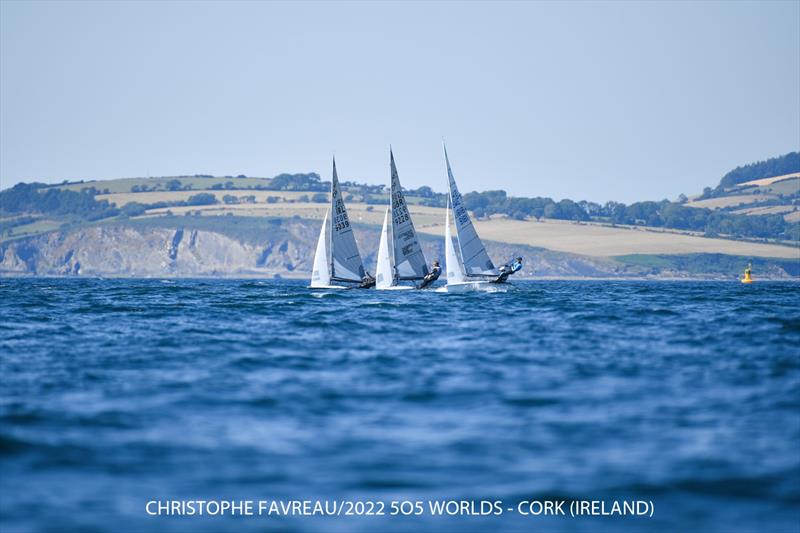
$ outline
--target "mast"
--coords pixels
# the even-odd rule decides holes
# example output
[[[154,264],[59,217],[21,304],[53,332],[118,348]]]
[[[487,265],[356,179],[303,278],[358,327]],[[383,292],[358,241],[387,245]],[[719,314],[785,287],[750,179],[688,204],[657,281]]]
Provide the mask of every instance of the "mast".
[[[330,205],[331,221],[328,238],[330,244],[328,254],[330,266],[330,273],[331,278],[335,278],[334,261],[334,255],[333,251],[334,241],[333,234],[334,228],[335,206],[335,199],[334,195],[335,187],[335,182],[337,179],[337,173],[336,169],[335,156],[333,156],[332,168],[333,166],[332,174],[330,198],[331,197]]]
[[[396,167],[393,156],[393,151],[390,144],[390,180],[389,199],[390,225],[388,229],[389,245],[389,254],[392,271],[392,285],[397,285],[399,282],[399,276],[394,255],[394,177],[397,173]]]

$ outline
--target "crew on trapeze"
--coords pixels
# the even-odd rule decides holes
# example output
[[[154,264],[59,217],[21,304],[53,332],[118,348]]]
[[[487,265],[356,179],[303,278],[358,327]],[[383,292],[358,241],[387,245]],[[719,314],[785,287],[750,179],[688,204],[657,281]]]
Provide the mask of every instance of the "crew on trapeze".
[[[518,257],[510,262],[504,265],[499,268],[500,275],[495,279],[490,282],[494,283],[505,283],[510,275],[514,274],[522,269],[522,257]]]
[[[441,268],[439,264],[438,260],[433,260],[431,271],[424,277],[422,281],[418,287],[418,289],[423,289],[427,287],[439,278],[441,273]]]

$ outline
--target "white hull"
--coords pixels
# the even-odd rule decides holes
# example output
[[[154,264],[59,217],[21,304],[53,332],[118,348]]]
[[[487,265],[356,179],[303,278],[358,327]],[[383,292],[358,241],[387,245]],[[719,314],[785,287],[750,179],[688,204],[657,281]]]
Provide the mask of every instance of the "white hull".
[[[506,287],[502,287],[497,284],[486,281],[470,281],[472,282],[448,283],[445,288],[448,293],[482,292],[504,292],[508,289]]]
[[[404,290],[413,290],[417,287],[412,286],[400,285],[395,285],[397,286],[381,287],[376,287],[376,290],[385,290],[389,291]]]
[[[323,285],[317,286],[311,285],[307,288],[312,289],[337,290],[345,289],[349,289],[350,287],[345,286]]]

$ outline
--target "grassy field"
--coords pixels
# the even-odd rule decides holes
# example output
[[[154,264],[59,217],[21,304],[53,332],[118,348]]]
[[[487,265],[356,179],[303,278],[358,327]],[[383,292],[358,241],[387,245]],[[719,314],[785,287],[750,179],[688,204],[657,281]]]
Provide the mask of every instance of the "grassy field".
[[[783,214],[786,221],[793,222],[800,220],[800,215],[794,214],[794,206],[790,204],[791,200],[785,196],[797,195],[800,191],[800,173],[795,173],[774,177],[754,180],[737,185],[725,196],[691,201],[686,204],[688,207],[731,210],[735,209],[734,213],[750,215],[777,214]],[[784,204],[779,206],[755,207],[751,209],[746,206],[765,201],[776,201]]]
[[[482,238],[498,242],[543,248],[555,251],[602,257],[615,257],[639,254],[652,255],[723,254],[752,257],[797,258],[798,248],[778,244],[746,242],[704,237],[695,232],[565,221],[547,219],[523,221],[499,217],[474,222]],[[72,184],[63,187],[75,190],[92,186],[100,190],[108,189],[109,193],[96,196],[120,207],[132,202],[147,204],[184,201],[201,191],[214,195],[219,203],[205,206],[181,206],[151,209],[138,220],[150,220],[172,214],[177,219],[187,216],[211,217],[215,216],[299,218],[321,220],[329,204],[300,201],[302,197],[311,198],[315,192],[256,190],[252,187],[267,185],[270,180],[263,178],[206,178],[187,176],[178,178],[134,178]],[[778,178],[757,181],[759,194],[738,195],[692,202],[686,205],[716,208],[729,207],[775,197],[772,191],[777,187],[791,186],[800,179],[792,174]],[[414,198],[408,198],[417,231],[432,236],[443,236],[444,209],[414,205]],[[383,221],[386,205],[370,205],[357,201],[348,201],[348,210],[353,223],[380,225]],[[31,224],[14,228],[14,236],[31,234],[58,228],[58,221],[39,220]],[[130,189],[136,185],[165,188],[166,181],[177,179],[184,185],[191,185],[193,190],[169,191],[165,190],[131,193]],[[786,213],[785,216],[800,219],[800,213],[780,211],[784,206],[752,208],[752,213]],[[227,195],[239,198],[253,195],[254,203],[224,204],[222,198]],[[232,181],[235,186],[250,188],[235,190],[206,190],[210,186]],[[272,196],[273,204],[267,201]]]
[[[295,191],[236,190],[191,190],[189,191],[154,191],[134,193],[129,192],[106,194],[100,194],[95,197],[99,200],[107,200],[119,208],[131,202],[137,202],[145,204],[150,204],[158,202],[168,202],[185,201],[200,192],[213,194],[221,204],[224,196],[228,195],[240,198],[248,196],[255,196],[256,203],[266,203],[268,197],[276,197],[283,201],[289,200],[294,201],[303,196],[310,197],[315,193]]]
[[[754,203],[774,199],[775,195],[757,193],[759,194],[740,194],[694,201],[684,204],[689,207],[699,208],[718,209],[737,207],[744,206]]]
[[[757,215],[776,214],[781,214],[785,215],[796,211],[798,207],[790,205],[784,205],[780,206],[770,206],[750,207],[731,211],[735,214]]]
[[[791,178],[783,179],[764,186],[758,187],[759,192],[763,192],[776,195],[790,195],[800,193],[800,177],[793,177]]]
[[[758,186],[767,186],[772,184],[778,182],[792,178],[800,178],[800,173],[793,173],[784,175],[750,181],[739,184],[739,187]]]
[[[476,226],[482,238],[504,242],[513,242],[560,251],[595,256],[615,256],[629,254],[676,254],[717,253],[735,255],[767,257],[797,258],[798,249],[786,246],[707,238],[695,235],[658,231],[649,231],[644,228],[626,228],[552,220],[534,221],[506,220],[477,221]]]
[[[57,229],[62,225],[61,221],[46,219],[39,219],[26,224],[17,225],[9,229],[0,236],[0,240],[6,240],[19,238],[40,233],[43,233]]]
[[[190,176],[147,178],[124,178],[105,180],[95,180],[56,186],[63,189],[78,191],[85,188],[94,187],[101,191],[108,189],[109,193],[127,193],[131,192],[132,187],[145,185],[149,188],[166,189],[166,182],[173,180],[179,180],[182,186],[190,185],[195,192],[201,190],[207,189],[215,185],[223,185],[228,181],[232,182],[236,188],[254,188],[258,186],[265,187],[272,181],[267,178],[248,178],[222,177],[206,178]]]
[[[169,191],[165,190],[142,192],[110,192],[106,194],[98,194],[96,198],[100,200],[107,200],[118,207],[122,207],[128,203],[135,202],[147,204],[158,202],[166,202],[183,201],[200,192],[213,194],[221,204],[224,196],[228,195],[240,198],[254,195],[257,203],[265,203],[268,197],[276,197],[283,201],[295,201],[304,196],[310,198],[320,192],[316,191],[283,191],[261,190],[198,190],[193,189],[185,191]],[[388,194],[370,194],[371,199],[376,202],[384,202],[388,204]],[[408,195],[405,200],[411,205],[418,205],[424,198]],[[354,193],[344,189],[344,197],[352,196],[357,201],[363,201],[362,194]]]
[[[145,216],[160,216],[165,214],[169,211],[175,215],[184,215],[188,213],[198,213],[204,216],[224,216],[230,213],[239,216],[296,217],[322,220],[328,208],[328,203],[293,202],[295,203],[280,202],[272,204],[263,203],[249,204],[234,204],[230,205],[218,204],[206,206],[187,206],[153,209],[148,211]],[[347,207],[349,216],[352,222],[377,225],[382,224],[386,207],[385,205],[369,205],[361,203],[349,203]],[[443,224],[444,209],[421,206],[413,206],[409,209],[414,215],[414,223],[417,229],[422,230],[427,227]]]
[[[475,225],[482,238],[499,242],[524,245],[591,256],[608,257],[630,254],[679,254],[712,253],[759,257],[797,258],[798,250],[789,246],[708,238],[688,232],[675,232],[637,227],[613,227],[606,225],[552,220],[524,221],[502,218],[476,221]],[[164,216],[168,211],[176,215],[199,214],[203,216],[225,216],[229,214],[252,217],[296,217],[321,220],[327,209],[327,204],[315,203],[280,203],[273,203],[175,207],[150,210],[146,216]],[[444,234],[444,209],[411,205],[415,226],[419,232],[439,236]],[[348,207],[349,216],[354,223],[380,225],[383,221],[386,206],[351,203]]]

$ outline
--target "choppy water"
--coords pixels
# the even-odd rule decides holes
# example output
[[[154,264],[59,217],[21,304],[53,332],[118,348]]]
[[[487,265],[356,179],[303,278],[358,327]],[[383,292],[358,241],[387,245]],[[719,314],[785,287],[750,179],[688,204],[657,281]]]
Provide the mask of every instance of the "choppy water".
[[[799,531],[800,523],[800,287],[797,283],[623,282],[528,282],[505,294],[450,295],[433,293],[359,291],[312,293],[299,282],[38,279],[0,281],[0,530],[106,531],[159,530],[398,530],[713,531]],[[490,517],[188,518],[148,517],[144,508],[146,500],[196,498],[417,500],[446,499],[492,500],[637,498],[654,502],[653,518],[532,518],[510,513]]]

